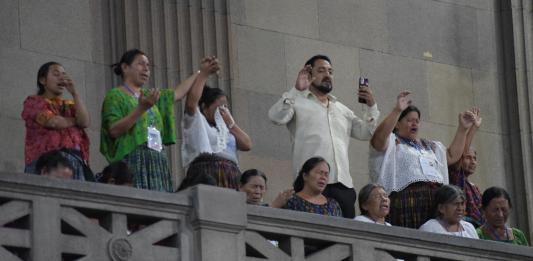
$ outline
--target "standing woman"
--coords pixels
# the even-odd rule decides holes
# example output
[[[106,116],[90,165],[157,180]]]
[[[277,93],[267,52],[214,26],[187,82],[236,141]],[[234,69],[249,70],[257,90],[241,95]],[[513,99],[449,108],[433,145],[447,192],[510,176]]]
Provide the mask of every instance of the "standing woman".
[[[25,149],[25,172],[36,174],[36,162],[42,154],[58,149],[62,155],[67,158],[73,167],[75,180],[85,180],[84,171],[89,159],[89,139],[84,130],[89,126],[89,115],[85,105],[78,93],[73,82],[67,74],[62,65],[56,62],[49,62],[42,65],[38,71],[37,80],[38,91],[36,95],[28,96],[24,102],[22,117],[25,121],[26,128]],[[72,95],[73,100],[65,100],[61,97],[65,90]]]
[[[457,162],[462,155],[465,144],[467,130],[473,125],[474,119],[473,113],[469,111],[459,113],[458,126],[453,142],[446,148],[441,142],[419,138],[420,118],[420,112],[407,97],[411,92],[405,91],[398,95],[396,106],[377,128],[371,140],[369,164],[371,180],[376,183],[381,184],[389,195],[391,201],[389,216],[391,225],[414,228],[418,228],[430,218],[435,192],[441,185],[448,184],[448,166]]]
[[[228,108],[227,96],[221,89],[204,86],[209,75],[218,71],[218,60],[214,57],[208,57],[202,62],[207,63],[210,70],[200,72],[191,91],[187,94],[185,112],[182,121],[183,132],[182,155],[183,166],[187,169],[186,176],[181,185],[179,190],[198,184],[205,184],[234,189],[238,189],[240,172],[237,157],[237,150],[246,151],[251,149],[252,143],[250,138],[235,122]]]
[[[123,84],[110,90],[107,94],[103,103],[102,112],[101,137],[100,151],[105,156],[109,163],[124,161],[133,174],[134,187],[169,192],[173,191],[170,171],[164,145],[176,143],[176,132],[174,116],[174,103],[186,95],[195,79],[197,74],[192,75],[179,85],[172,89],[143,88],[150,78],[150,65],[148,57],[141,50],[133,49],[123,54],[119,62],[113,65],[114,73],[122,77]]]

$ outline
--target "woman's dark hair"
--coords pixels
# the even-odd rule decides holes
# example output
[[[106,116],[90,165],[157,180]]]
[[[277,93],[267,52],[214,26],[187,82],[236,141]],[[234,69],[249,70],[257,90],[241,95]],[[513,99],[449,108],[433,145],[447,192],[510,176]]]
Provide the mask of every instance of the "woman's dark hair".
[[[240,185],[242,186],[247,184],[252,177],[259,176],[263,178],[266,184],[267,180],[267,178],[265,174],[263,172],[256,169],[250,169],[243,172],[240,178]]]
[[[373,190],[377,188],[381,188],[383,189],[385,188],[381,185],[376,183],[370,183],[366,185],[359,191],[358,199],[359,197],[359,208],[362,215],[367,215],[368,213],[368,211],[364,209],[363,210],[363,205],[367,202]]]
[[[398,120],[399,121],[403,119],[407,114],[413,111],[417,112],[419,119],[421,116],[421,114],[419,110],[416,106],[412,105],[409,105],[407,108],[402,111]]]
[[[117,161],[112,163],[104,168],[102,172],[101,176],[98,181],[101,183],[108,183],[110,179],[114,179],[114,184],[118,185],[122,185],[134,182],[133,181],[133,175],[130,170],[127,164],[121,161]]]
[[[45,88],[43,84],[40,81],[41,78],[46,78],[49,72],[51,66],[56,65],[62,66],[60,63],[52,61],[42,64],[38,71],[37,78],[37,84],[38,90],[37,95],[41,95],[45,93]]]
[[[452,202],[456,200],[457,198],[461,198],[465,201],[465,195],[462,189],[454,185],[443,185],[436,191],[435,196],[433,208],[434,217],[438,217],[440,216],[440,212],[438,211],[439,205],[443,204],[447,204]]]
[[[49,172],[54,169],[61,167],[66,167],[74,171],[74,169],[72,165],[68,159],[64,156],[63,156],[62,152],[58,150],[53,150],[55,151],[50,151],[43,154],[39,157],[36,163],[36,170],[37,174],[41,175],[43,171],[48,172]]]
[[[331,65],[331,61],[329,57],[328,56],[319,54],[312,57],[307,61],[306,61],[305,65],[311,65],[313,67],[316,61],[319,60],[324,60],[330,63]]]
[[[119,76],[124,77],[122,69],[122,64],[124,64],[131,65],[135,59],[138,55],[145,55],[145,53],[137,49],[132,49],[127,51],[122,55],[122,56],[119,62],[112,65],[111,66],[113,70],[114,73]]]
[[[507,191],[504,189],[500,187],[490,187],[483,192],[482,199],[482,210],[486,209],[490,203],[492,199],[497,198],[504,197],[508,202],[510,208],[512,208],[512,205],[510,197]]]
[[[303,177],[304,175],[308,175],[310,171],[314,168],[320,163],[325,162],[327,165],[329,170],[330,169],[330,165],[329,164],[324,158],[320,157],[316,156],[318,157],[313,157],[307,160],[303,165],[301,169],[298,174],[298,175],[293,184],[294,191],[297,192],[301,191],[304,187],[304,181]]]
[[[417,107],[413,105],[409,105],[407,108],[402,111],[398,120],[398,122],[402,120],[406,115],[413,111],[417,112],[417,113],[420,120],[421,115],[420,111]],[[393,131],[393,133],[397,133],[397,129],[395,128]]]
[[[200,99],[198,104],[201,110],[203,106],[204,107],[208,107],[216,101],[219,97],[226,96],[225,92],[222,89],[214,87],[210,87],[206,85],[205,85]]]

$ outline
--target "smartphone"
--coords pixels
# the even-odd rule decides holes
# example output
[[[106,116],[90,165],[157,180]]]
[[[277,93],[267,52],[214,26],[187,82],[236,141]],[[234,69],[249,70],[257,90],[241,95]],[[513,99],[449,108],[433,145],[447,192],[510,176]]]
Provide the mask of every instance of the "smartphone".
[[[369,80],[368,78],[360,77],[359,78],[359,88],[366,86],[367,88],[369,85]],[[368,102],[363,98],[359,98],[358,101],[360,103],[365,104]]]

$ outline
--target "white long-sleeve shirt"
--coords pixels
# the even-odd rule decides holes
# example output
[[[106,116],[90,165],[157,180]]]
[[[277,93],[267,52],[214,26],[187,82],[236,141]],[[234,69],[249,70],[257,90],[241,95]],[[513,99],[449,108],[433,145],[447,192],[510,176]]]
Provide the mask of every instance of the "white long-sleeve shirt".
[[[313,93],[308,90],[302,91],[293,88],[288,92],[284,93],[281,99],[272,106],[269,111],[269,118],[278,125],[286,125],[290,132],[293,151],[293,166],[294,174],[297,175],[298,171],[306,160],[315,156],[322,156],[330,165],[329,184],[340,182],[348,188],[353,188],[353,182],[350,174],[348,149],[351,137],[361,140],[369,140],[376,128],[379,116],[379,112],[376,103],[371,107],[365,106],[363,120],[359,118],[347,107],[341,103],[333,96],[329,95],[329,105],[322,104]]]

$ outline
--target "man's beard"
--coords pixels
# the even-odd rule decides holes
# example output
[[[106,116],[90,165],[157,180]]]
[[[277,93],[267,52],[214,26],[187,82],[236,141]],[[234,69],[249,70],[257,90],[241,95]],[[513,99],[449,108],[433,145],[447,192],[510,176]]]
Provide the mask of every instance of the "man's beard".
[[[314,87],[319,91],[324,94],[327,94],[332,91],[332,83],[330,82],[324,81],[319,85],[313,84]]]

